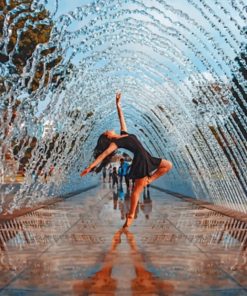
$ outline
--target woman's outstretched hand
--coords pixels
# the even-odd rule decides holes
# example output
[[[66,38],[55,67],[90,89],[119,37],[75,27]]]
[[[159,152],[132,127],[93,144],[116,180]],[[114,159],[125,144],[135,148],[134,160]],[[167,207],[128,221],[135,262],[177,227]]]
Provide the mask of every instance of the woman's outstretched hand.
[[[90,168],[87,168],[83,170],[80,174],[81,178],[82,177],[88,174],[91,170]]]
[[[116,94],[116,104],[119,104],[121,99],[121,94],[122,93],[118,92]]]

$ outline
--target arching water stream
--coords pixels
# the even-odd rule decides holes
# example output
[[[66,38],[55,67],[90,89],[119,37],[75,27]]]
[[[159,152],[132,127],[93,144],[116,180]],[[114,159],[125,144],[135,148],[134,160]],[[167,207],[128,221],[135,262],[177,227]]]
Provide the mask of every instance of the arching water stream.
[[[67,0],[47,1],[24,0],[20,1],[0,0],[0,38],[1,146],[1,182],[13,183],[17,173],[22,173],[24,177],[19,192],[14,185],[5,186],[1,192],[1,205],[11,212],[16,208],[34,204],[55,194],[82,187],[86,181],[79,178],[78,173],[89,161],[92,149],[99,134],[107,129],[119,129],[114,102],[115,91],[120,89],[123,94],[123,106],[130,132],[138,134],[152,154],[172,160],[175,169],[165,178],[169,189],[186,191],[191,185],[196,196],[247,213],[247,186],[246,123],[247,119],[246,80],[247,76],[246,29],[247,6],[240,0],[197,0],[174,1],[152,0],[72,1],[69,5]],[[6,195],[15,197],[6,204]]]

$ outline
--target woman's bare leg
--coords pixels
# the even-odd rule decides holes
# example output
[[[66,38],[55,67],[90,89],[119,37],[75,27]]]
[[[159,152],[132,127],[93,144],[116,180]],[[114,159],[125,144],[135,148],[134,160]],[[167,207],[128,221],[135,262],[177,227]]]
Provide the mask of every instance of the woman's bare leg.
[[[123,224],[124,229],[125,227],[129,227],[132,223],[134,219],[135,213],[139,199],[140,195],[144,188],[146,182],[146,178],[144,177],[145,178],[136,179],[135,182],[134,188],[131,194],[130,201],[130,210],[128,216],[124,225]]]
[[[124,225],[123,224],[124,229],[125,227],[129,227],[132,223],[134,218],[136,209],[139,199],[140,195],[144,188],[146,186],[172,169],[172,164],[170,161],[162,159],[160,164],[158,168],[155,172],[151,177],[146,177],[138,179],[135,180],[135,183],[134,188],[131,195],[131,201],[130,210],[128,216]]]
[[[173,165],[172,164],[170,161],[163,159],[162,160],[158,168],[151,177],[147,178],[146,179],[146,184],[144,185],[147,185],[151,183],[157,179],[171,170]]]

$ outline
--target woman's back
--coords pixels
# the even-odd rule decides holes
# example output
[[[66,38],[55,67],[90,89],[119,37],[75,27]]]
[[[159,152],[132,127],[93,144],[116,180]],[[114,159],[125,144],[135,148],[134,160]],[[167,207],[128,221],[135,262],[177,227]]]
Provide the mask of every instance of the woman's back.
[[[122,132],[121,130],[121,135],[125,135],[124,136],[113,140],[113,142],[119,147],[117,148],[122,148],[126,149],[130,151],[134,154],[134,156],[129,174],[130,179],[137,179],[142,178],[146,176],[149,176],[152,171],[156,170],[159,165],[161,161],[161,159],[160,158],[152,157],[149,153],[143,146],[142,144],[134,134],[129,134],[126,132]]]
[[[121,135],[127,135],[113,140],[113,141],[118,147],[119,148],[123,148],[128,150],[135,154],[138,153],[146,153],[146,150],[138,139],[134,134],[129,134],[126,132],[121,132]]]

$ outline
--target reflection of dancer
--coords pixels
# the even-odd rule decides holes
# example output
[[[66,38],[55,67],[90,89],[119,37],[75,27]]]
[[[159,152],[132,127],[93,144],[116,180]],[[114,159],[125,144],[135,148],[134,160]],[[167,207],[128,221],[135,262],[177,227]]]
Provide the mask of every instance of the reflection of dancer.
[[[114,130],[109,130],[103,133],[99,138],[96,146],[94,150],[94,155],[96,159],[91,165],[81,172],[81,177],[87,174],[100,164],[100,165],[96,170],[98,173],[110,160],[115,151],[119,148],[124,148],[132,152],[134,156],[129,176],[131,179],[135,179],[135,185],[131,195],[131,204],[130,211],[126,219],[126,221],[123,227],[129,227],[133,221],[140,194],[143,190],[144,187],[171,170],[173,164],[169,161],[151,156],[134,134],[128,134],[124,116],[120,104],[121,93],[116,94],[116,100],[117,108],[121,129],[121,135],[117,134]]]
[[[131,249],[130,253],[136,276],[132,281],[131,286],[131,290],[129,295],[137,293],[141,295],[145,295],[149,294],[156,295],[173,295],[171,294],[174,290],[174,286],[171,284],[155,277],[146,269],[143,261],[143,257],[140,253],[137,247],[134,236],[133,234],[125,229],[122,229],[115,233],[112,241],[112,245],[110,249],[104,258],[103,267],[97,272],[89,278],[83,281],[79,281],[73,285],[73,290],[76,295],[89,295],[93,294],[110,295],[116,295],[115,293],[117,289],[118,280],[113,278],[112,277],[112,271],[114,266],[119,258],[117,255],[116,250],[117,246],[121,243],[121,236],[123,233],[126,235],[127,241]]]
[[[91,295],[91,293],[96,294],[100,293],[102,295],[106,295],[108,291],[115,292],[117,285],[117,281],[111,277],[112,269],[114,264],[115,256],[116,258],[115,251],[118,244],[121,243],[121,238],[122,230],[115,233],[113,238],[111,247],[104,259],[103,267],[101,269],[88,279],[84,281],[81,281],[73,285],[73,289],[76,295]],[[111,294],[114,295],[116,294]]]
[[[136,276],[136,278],[132,280],[132,291],[138,292],[137,291],[147,294],[164,295],[171,295],[171,294],[174,290],[174,286],[171,284],[167,282],[161,280],[156,277],[154,277],[152,273],[147,270],[146,269],[143,261],[143,257],[142,256],[138,250],[135,240],[134,235],[126,229],[124,231],[128,242],[131,248],[132,252],[131,251],[132,261],[134,265]]]

